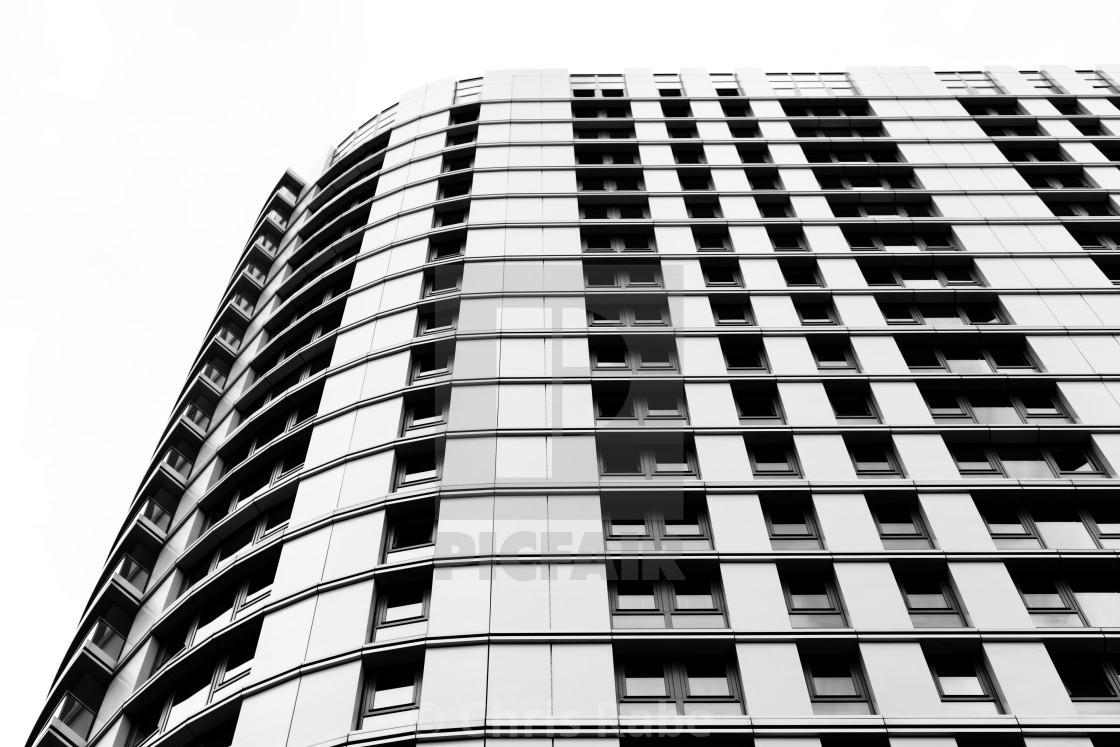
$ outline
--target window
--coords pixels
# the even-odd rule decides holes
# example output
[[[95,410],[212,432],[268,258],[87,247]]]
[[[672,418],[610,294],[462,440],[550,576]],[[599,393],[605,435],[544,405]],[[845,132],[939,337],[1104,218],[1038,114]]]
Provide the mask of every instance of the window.
[[[712,200],[689,197],[685,199],[685,205],[688,216],[693,219],[718,219],[724,217],[718,199]]]
[[[408,392],[404,398],[402,435],[414,430],[446,424],[450,399],[450,391],[449,387],[444,386]]]
[[[613,438],[598,438],[597,443],[601,477],[633,477],[637,478],[698,476],[698,470],[694,451],[690,442],[686,442],[683,436],[677,435],[675,439],[658,443],[638,444],[633,443],[634,439],[620,440]]]
[[[801,146],[809,163],[896,163],[901,160],[897,149],[892,146],[857,147],[821,146],[807,144]]]
[[[706,164],[707,160],[702,146],[672,145],[671,148],[674,159],[674,163],[679,164],[691,165]]]
[[[944,287],[966,287],[983,285],[974,270],[971,262],[964,264],[911,265],[885,265],[866,260],[860,260],[860,269],[868,285],[873,287],[880,286],[902,287],[912,289],[938,289]]]
[[[751,123],[729,123],[729,131],[732,138],[737,139],[748,139],[761,137],[761,131],[757,124]]]
[[[808,326],[820,326],[837,325],[838,321],[835,310],[831,302],[816,302],[798,301],[793,304],[801,324]]]
[[[635,131],[632,125],[620,123],[605,123],[592,125],[578,123],[572,128],[575,139],[580,141],[593,140],[633,140],[635,136]]]
[[[992,137],[1042,137],[1043,133],[1035,122],[1017,122],[1012,124],[1005,123],[993,124],[985,123],[981,124],[981,128],[984,133]]]
[[[631,117],[629,104],[625,102],[604,102],[587,103],[579,102],[572,104],[573,117],[577,119],[620,118],[627,118]]]
[[[766,73],[767,79],[776,94],[780,95],[814,96],[853,96],[859,93],[847,74],[842,72],[800,73]]]
[[[827,654],[801,650],[800,654],[814,712],[818,715],[851,714],[868,714],[873,713],[870,694],[857,654]]]
[[[788,198],[779,197],[773,198],[760,197],[756,199],[756,204],[762,217],[769,219],[779,219],[796,217],[791,202]]]
[[[689,103],[686,101],[662,101],[660,104],[664,118],[684,118],[693,116]]]
[[[769,382],[734,382],[732,386],[732,393],[741,424],[770,425],[783,424],[785,420],[776,385]]]
[[[1087,228],[1082,230],[1071,230],[1071,234],[1082,248],[1093,250],[1115,250],[1120,249],[1120,231],[1101,228]]]
[[[381,641],[413,634],[417,631],[415,623],[427,621],[429,612],[431,581],[430,575],[422,575],[406,572],[393,574],[386,577],[379,577],[376,587],[376,592],[373,640]]]
[[[451,371],[454,343],[449,341],[448,343],[433,343],[412,348],[412,380],[414,381],[424,378],[446,375]]]
[[[792,444],[782,445],[770,442],[763,444],[748,444],[747,448],[752,470],[756,477],[765,478],[801,478],[801,470]]]
[[[1008,160],[1012,162],[1060,162],[1068,160],[1057,145],[1036,144],[1020,145],[1009,143],[999,143],[997,146]]]
[[[892,446],[888,443],[857,443],[848,443],[847,447],[857,475],[863,477],[904,477],[901,466]]]
[[[1022,344],[991,345],[982,348],[978,345],[949,345],[937,347],[926,344],[915,343],[911,345],[900,345],[902,356],[913,372],[928,369],[960,374],[1002,372],[1033,371],[1039,370]]]
[[[445,332],[453,331],[456,325],[459,306],[457,301],[444,302],[426,304],[418,308],[417,336],[420,336]]]
[[[716,91],[717,96],[724,97],[733,97],[741,95],[737,80],[735,75],[730,73],[711,73],[710,78],[711,82]]]
[[[1094,261],[1097,266],[1105,277],[1114,285],[1120,285],[1120,263],[1100,257],[1093,257]],[[203,428],[208,427],[204,425]]]
[[[1120,701],[1120,673],[1113,658],[1092,653],[1079,654],[1071,652],[1051,651],[1053,662],[1071,700],[1077,703],[1097,701]],[[1115,713],[1116,708],[1109,708],[1106,712]]]
[[[848,627],[841,600],[831,568],[827,570],[790,572],[783,569],[780,575],[788,613],[793,628],[843,628]]]
[[[774,251],[779,252],[799,252],[808,251],[809,248],[803,233],[799,230],[780,229],[768,227],[766,230]]]
[[[873,501],[869,506],[883,546],[887,550],[919,550],[930,549],[934,547],[930,534],[916,502],[909,500]]]
[[[682,190],[687,191],[708,191],[712,190],[712,181],[710,171],[699,169],[692,169],[690,170],[678,170],[677,175]]]
[[[834,216],[843,218],[914,217],[931,217],[934,213],[930,202],[902,202],[866,203],[832,200],[829,204]]]
[[[1058,445],[1047,447],[1021,446],[987,446],[956,444],[949,447],[961,475],[976,475],[1002,477],[1014,479],[1048,479],[1056,477],[1090,477],[1107,475],[1087,449],[1072,445]]]
[[[783,190],[783,185],[776,170],[772,171],[749,171],[747,174],[750,190],[763,191]]]
[[[823,544],[811,505],[808,501],[782,499],[763,501],[763,511],[766,522],[772,549],[802,551],[823,549]]]
[[[622,551],[663,551],[672,552],[705,551],[712,549],[711,528],[703,498],[695,496],[637,495],[616,495],[603,497],[606,548],[609,552]]]
[[[471,191],[472,181],[469,176],[465,178],[449,178],[441,179],[439,183],[439,199],[442,200],[469,196]]]
[[[751,325],[755,324],[749,300],[747,297],[737,298],[733,296],[708,297],[716,324],[721,325]]]
[[[729,651],[725,657],[691,656],[666,660],[657,656],[623,657],[618,660],[619,711],[621,716],[661,716],[684,715],[692,716],[739,715],[744,713],[737,675],[732,664],[734,657]]]
[[[388,563],[413,560],[430,556],[434,550],[436,523],[435,507],[433,501],[412,501],[408,503],[392,505],[387,512],[384,562]]]
[[[401,488],[435,480],[439,478],[441,455],[434,442],[416,447],[398,450],[397,459],[397,487]]]
[[[881,166],[868,168],[855,166],[842,167],[816,168],[813,172],[821,188],[827,190],[895,190],[915,188],[915,181],[912,172],[907,170],[884,171]]]
[[[917,232],[867,233],[854,231],[844,232],[852,251],[956,251],[958,247],[950,231],[930,231]]]
[[[588,325],[592,327],[628,327],[667,326],[670,322],[668,308],[663,297],[640,297],[622,300],[602,299],[590,295],[587,299]]]
[[[693,227],[692,231],[693,239],[698,252],[728,252],[732,250],[731,238],[727,229],[723,228],[715,229]]]
[[[952,92],[962,94],[999,94],[1003,93],[1002,89],[993,81],[987,73],[979,71],[965,71],[963,72],[936,72],[937,77]]]
[[[884,135],[882,127],[878,122],[853,124],[843,124],[815,123],[793,123],[793,130],[796,137],[801,138],[813,138],[817,137],[834,139],[841,138],[857,138],[880,137]]]
[[[942,701],[984,704],[976,713],[1000,713],[1001,710],[994,694],[994,687],[978,654],[959,654],[926,650],[926,658]]]
[[[741,162],[745,164],[755,164],[772,163],[772,159],[766,146],[761,144],[741,144],[736,147]]]
[[[763,372],[769,370],[761,338],[757,337],[733,336],[724,336],[719,338],[726,365],[729,371],[756,371]]]
[[[1002,99],[987,101],[961,101],[962,105],[970,115],[982,117],[993,116],[1016,116],[1024,114],[1017,101],[1013,100]]]
[[[859,101],[839,101],[827,99],[814,99],[799,101],[783,101],[779,103],[788,117],[816,117],[821,118],[834,117],[865,117],[870,116],[871,112],[867,103]]]
[[[446,139],[446,147],[450,148],[455,147],[472,144],[476,141],[477,135],[477,126],[448,131]]]
[[[452,209],[436,210],[433,219],[433,228],[445,227],[447,226],[463,224],[467,222],[468,214],[468,208],[464,207],[457,207]]]
[[[1086,623],[1077,603],[1075,595],[1069,584],[1057,577],[1024,567],[1011,574],[1032,620],[1037,627],[1084,627]]]
[[[429,247],[429,261],[438,261],[462,256],[465,248],[465,238],[461,236],[459,237],[448,237],[441,235],[438,237],[431,237]]]
[[[826,383],[825,391],[838,424],[868,424],[881,422],[870,391],[868,387],[836,386]]]
[[[593,396],[597,418],[634,426],[645,424],[655,425],[659,422],[679,423],[687,421],[684,388],[678,384],[658,384],[651,386],[644,386],[639,383],[596,382],[593,387]]]
[[[1072,422],[1060,403],[1051,391],[1041,390],[1028,390],[1020,393],[1001,391],[963,393],[931,389],[926,391],[926,401],[936,423],[959,423],[1014,424],[1029,423],[1051,423]]]
[[[805,261],[785,259],[778,259],[779,267],[785,283],[790,287],[818,288],[825,286],[819,273],[816,260]]]
[[[706,285],[710,287],[730,287],[741,288],[743,283],[738,262],[733,260],[722,261],[713,259],[700,261],[700,266]]]
[[[481,96],[482,82],[482,77],[457,81],[454,104],[464,104],[478,100]],[[462,116],[469,116],[465,112]]]
[[[596,336],[589,340],[592,369],[597,372],[654,372],[677,371],[677,364],[675,342],[672,338],[643,336],[626,338],[619,336]]]
[[[377,727],[378,716],[390,713],[418,707],[422,662],[404,662],[375,667],[367,664],[361,711],[359,717],[358,729],[363,730]]]
[[[718,570],[689,564],[667,570],[665,574],[674,577],[649,580],[623,579],[612,581],[609,591],[613,627],[618,629],[649,628],[727,628]]]
[[[1025,70],[1019,72],[1029,85],[1039,91],[1045,93],[1063,93],[1044,72],[1035,70]]]
[[[581,229],[581,236],[584,252],[601,253],[651,252],[656,251],[653,232],[634,231],[611,233]]]
[[[918,324],[944,326],[984,325],[1005,324],[1006,321],[995,303],[947,304],[888,304],[880,303],[880,307],[886,321],[891,324]]]
[[[663,287],[659,264],[654,263],[628,263],[624,265],[604,262],[584,262],[585,281],[588,289],[653,288]]]
[[[578,190],[582,192],[606,192],[629,191],[642,191],[644,187],[640,172],[632,172],[624,170],[620,170],[613,172],[608,175],[585,171],[577,170],[577,178]]]
[[[463,268],[461,263],[454,264],[441,264],[429,267],[424,272],[424,296],[430,296],[458,292],[461,285]]]
[[[596,97],[611,98],[617,98],[626,96],[625,90],[624,75],[571,75],[572,96],[578,98]]]
[[[960,605],[952,588],[946,571],[927,572],[906,571],[895,568],[895,575],[912,622],[915,627],[962,627],[966,625]]]
[[[997,548],[1006,550],[1025,549],[1038,549],[1042,547],[1038,532],[1028,512],[1021,510],[1010,505],[990,504],[981,507],[981,512],[993,541]]]
[[[1105,197],[1105,199],[1093,201],[1067,201],[1045,200],[1047,206],[1055,216],[1064,217],[1079,217],[1112,216],[1117,214]]]
[[[833,371],[858,371],[859,367],[848,343],[840,343],[825,341],[809,340],[810,351],[819,370],[824,372]]]
[[[699,137],[698,131],[694,124],[667,124],[666,128],[669,138],[674,139],[694,139]]]
[[[467,151],[455,151],[444,154],[441,173],[448,173],[460,171],[472,168],[474,161],[474,149]]]
[[[576,164],[581,165],[636,165],[641,163],[638,150],[633,148],[617,147],[608,147],[588,144],[590,145],[577,145],[575,150],[576,156]]]

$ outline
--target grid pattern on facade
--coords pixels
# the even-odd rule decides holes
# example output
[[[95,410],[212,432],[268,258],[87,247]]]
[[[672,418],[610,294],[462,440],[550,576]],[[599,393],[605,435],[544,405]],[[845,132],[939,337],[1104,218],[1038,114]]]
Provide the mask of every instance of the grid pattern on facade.
[[[1103,747],[1120,735],[1120,667],[1112,650],[1119,623],[1117,472],[1120,468],[1119,113],[1106,70],[936,72],[908,68],[844,73],[511,71],[433,85],[405,97],[347,137],[312,182],[287,172],[266,199],[28,745],[138,747],[416,743],[574,734],[609,747],[637,747],[634,737],[776,747]],[[907,94],[886,93],[882,81],[906,75]]]

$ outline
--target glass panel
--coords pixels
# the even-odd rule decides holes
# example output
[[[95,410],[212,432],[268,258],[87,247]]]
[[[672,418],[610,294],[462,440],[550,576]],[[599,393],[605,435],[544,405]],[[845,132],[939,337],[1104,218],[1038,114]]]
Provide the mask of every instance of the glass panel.
[[[376,709],[380,709],[403,706],[412,704],[414,700],[414,685],[408,684],[381,689],[377,689],[374,694],[372,708]]]
[[[982,684],[977,676],[973,675],[969,676],[938,676],[938,678],[942,691],[945,696],[980,696],[982,697],[986,695]]]
[[[725,697],[731,695],[730,687],[727,676],[726,670],[722,664],[690,663],[686,665],[687,695],[694,697]]]
[[[827,697],[852,697],[860,695],[858,689],[852,677],[848,676],[813,676],[812,680],[815,693],[820,696]]]

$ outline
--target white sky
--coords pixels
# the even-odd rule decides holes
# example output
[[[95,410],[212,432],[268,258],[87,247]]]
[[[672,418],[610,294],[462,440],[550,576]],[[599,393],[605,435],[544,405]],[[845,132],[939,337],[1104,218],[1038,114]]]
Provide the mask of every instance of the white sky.
[[[921,64],[953,70],[1007,63],[1030,69],[1053,62],[1088,68],[1115,60],[1120,2],[765,2],[547,2],[481,2],[212,2],[44,2],[10,0],[0,7],[0,220],[4,281],[0,287],[4,358],[0,376],[8,427],[0,431],[5,540],[0,546],[4,601],[0,632],[10,670],[0,681],[0,744],[23,744],[210,318],[265,194],[287,166],[312,179],[326,150],[410,88],[444,77],[471,78],[488,69],[558,67],[577,72],[611,72],[647,66],[664,73],[691,66],[726,72],[738,66],[815,71],[859,65]]]

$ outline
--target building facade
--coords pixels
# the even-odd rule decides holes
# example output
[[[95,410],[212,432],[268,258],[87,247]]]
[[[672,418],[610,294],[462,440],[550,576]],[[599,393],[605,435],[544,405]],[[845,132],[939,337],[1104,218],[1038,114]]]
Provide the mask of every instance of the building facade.
[[[633,747],[671,738],[677,743],[771,747],[1088,747],[1120,744],[1120,204],[1120,65],[1092,70],[861,68],[842,73],[705,72],[570,75],[562,70],[507,70],[414,90],[345,139],[311,183],[286,173],[264,205],[28,744],[112,747],[297,747],[441,742],[452,747]]]

